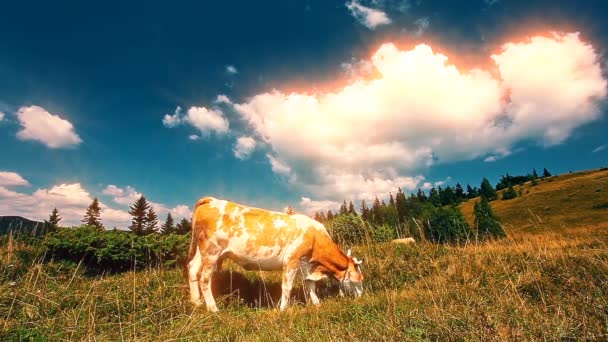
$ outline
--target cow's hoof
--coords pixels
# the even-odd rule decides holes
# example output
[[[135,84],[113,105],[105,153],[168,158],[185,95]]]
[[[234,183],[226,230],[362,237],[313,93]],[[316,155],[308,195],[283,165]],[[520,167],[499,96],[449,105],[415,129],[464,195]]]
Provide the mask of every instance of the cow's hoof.
[[[191,301],[192,304],[196,307],[200,307],[203,303],[199,300],[195,301]]]
[[[216,313],[220,310],[216,307],[218,306],[209,306],[208,305],[207,310],[212,313]]]

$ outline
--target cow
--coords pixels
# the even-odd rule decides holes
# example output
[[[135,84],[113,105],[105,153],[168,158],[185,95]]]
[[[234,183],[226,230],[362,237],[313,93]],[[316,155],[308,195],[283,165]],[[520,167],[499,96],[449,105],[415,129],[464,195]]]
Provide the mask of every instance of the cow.
[[[301,273],[306,293],[314,305],[320,304],[315,291],[315,282],[328,277],[340,283],[343,289],[357,297],[362,294],[362,283],[363,277],[359,266],[363,261],[344,253],[332,239],[322,224],[305,215],[268,211],[210,197],[203,197],[195,204],[192,217],[192,237],[188,255],[187,272],[191,302],[196,306],[202,305],[201,294],[208,310],[212,312],[218,311],[211,289],[211,277],[214,271],[221,269],[222,262],[228,257],[246,270],[283,270],[280,305],[281,312],[287,308],[294,280],[297,273]]]

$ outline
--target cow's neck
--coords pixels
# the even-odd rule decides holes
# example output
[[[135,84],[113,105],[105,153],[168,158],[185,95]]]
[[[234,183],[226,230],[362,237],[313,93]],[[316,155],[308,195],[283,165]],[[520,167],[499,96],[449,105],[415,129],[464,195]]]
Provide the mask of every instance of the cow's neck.
[[[343,278],[345,272],[348,267],[348,258],[341,250],[328,236],[317,239],[312,258],[315,262],[326,268],[329,272],[333,273],[336,278],[339,279]]]

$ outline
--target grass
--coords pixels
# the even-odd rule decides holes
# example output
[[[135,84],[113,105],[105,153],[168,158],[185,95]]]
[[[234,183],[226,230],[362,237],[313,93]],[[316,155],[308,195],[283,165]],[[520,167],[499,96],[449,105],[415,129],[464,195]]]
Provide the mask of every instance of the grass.
[[[79,265],[41,262],[41,249],[10,240],[0,246],[0,340],[261,340],[265,341],[286,340],[484,340],[608,340],[608,225],[605,214],[588,200],[574,208],[555,209],[556,220],[551,209],[539,212],[540,205],[558,208],[565,187],[570,183],[581,192],[571,196],[599,196],[596,203],[605,203],[606,172],[570,174],[534,186],[524,185],[525,197],[492,203],[499,216],[504,215],[508,238],[483,244],[471,244],[459,247],[421,243],[415,245],[371,244],[355,247],[354,254],[365,256],[366,295],[358,299],[339,298],[326,288],[321,289],[324,298],[320,307],[305,306],[300,286],[293,292],[298,303],[282,313],[273,307],[280,292],[279,273],[245,272],[228,264],[230,270],[216,275],[214,291],[221,311],[216,315],[193,307],[188,303],[188,291],[180,270],[160,268],[139,270],[113,275],[87,276]],[[583,217],[579,210],[594,217]],[[534,216],[524,217],[526,212],[532,212]]]

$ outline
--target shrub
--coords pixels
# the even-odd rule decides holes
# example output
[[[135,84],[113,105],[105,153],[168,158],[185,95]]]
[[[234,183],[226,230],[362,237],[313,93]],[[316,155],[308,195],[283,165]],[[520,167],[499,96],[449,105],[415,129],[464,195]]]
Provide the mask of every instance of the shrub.
[[[370,233],[370,224],[364,221],[360,217],[353,215],[348,214],[344,215],[338,215],[326,224],[326,226],[333,240],[340,245],[360,244],[370,240],[372,237]]]
[[[436,243],[462,243],[468,240],[472,234],[470,227],[459,210],[454,207],[442,207],[437,209],[424,221],[427,238]]]
[[[174,265],[178,259],[182,258],[187,252],[189,240],[188,236],[171,234],[164,236],[153,234],[146,236],[137,236],[129,232],[119,231],[101,231],[94,227],[87,226],[72,228],[63,228],[54,233],[49,234],[44,244],[48,249],[48,257],[59,260],[69,260],[77,263],[82,262],[90,271],[99,272],[105,271],[118,272],[135,268],[152,267],[163,265]]]

